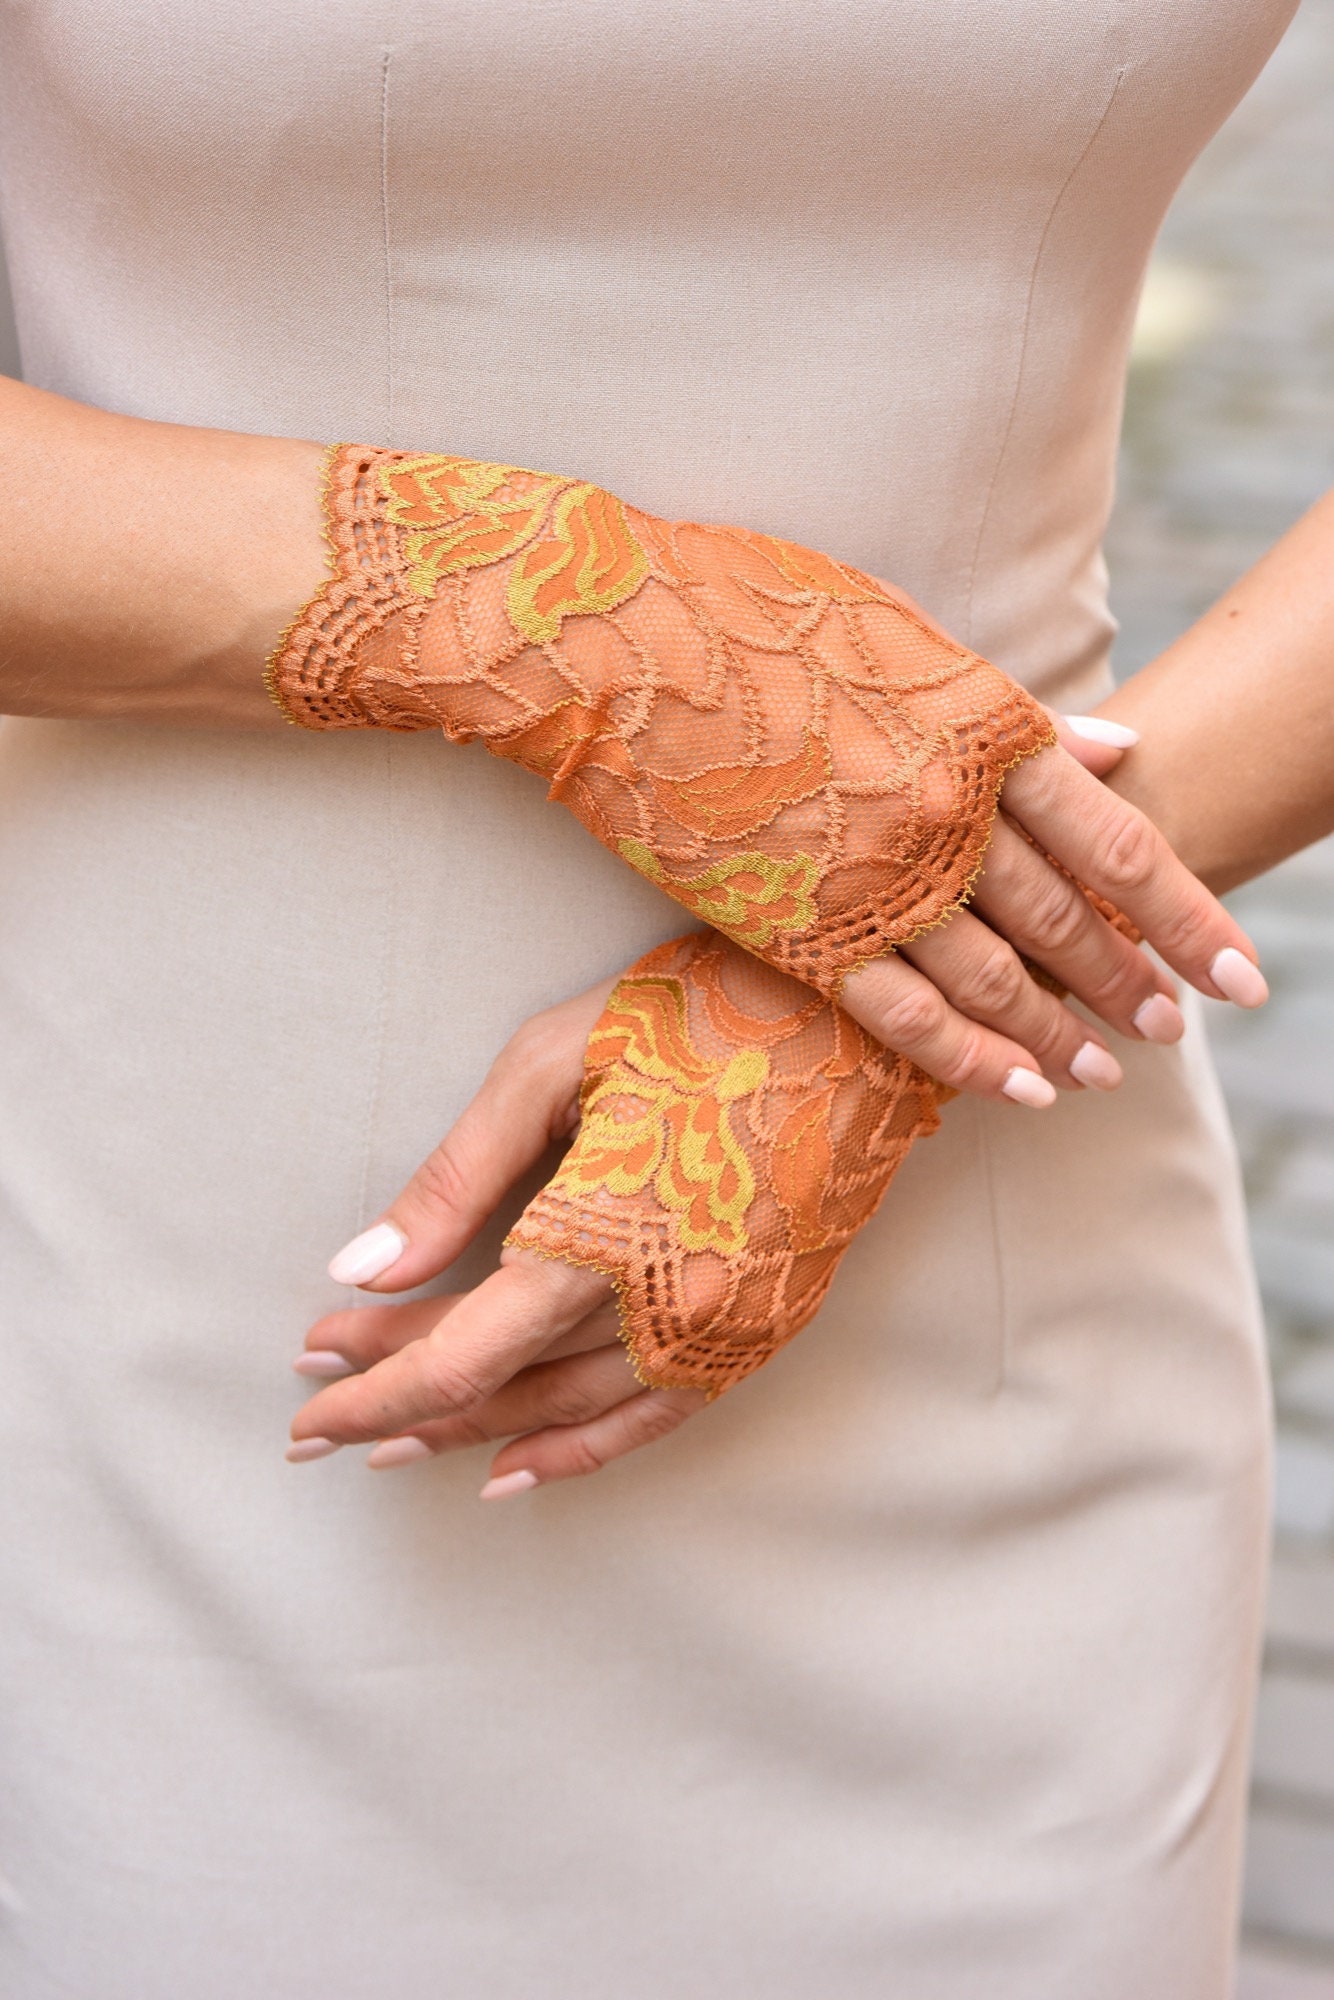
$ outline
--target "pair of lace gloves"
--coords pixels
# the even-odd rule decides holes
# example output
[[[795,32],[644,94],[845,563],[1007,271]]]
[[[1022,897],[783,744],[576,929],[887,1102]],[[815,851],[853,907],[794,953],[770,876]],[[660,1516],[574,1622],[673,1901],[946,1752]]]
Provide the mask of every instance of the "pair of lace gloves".
[[[882,1049],[836,1005],[842,978],[941,920],[965,902],[984,856],[1006,770],[1056,739],[1046,712],[1006,676],[932,625],[891,587],[813,551],[758,533],[659,520],[588,483],[465,458],[338,446],[327,463],[324,512],[335,572],[285,635],[268,668],[269,689],[292,721],[310,728],[440,729],[530,769],[602,842],[709,926],[650,952],[621,978],[587,1044],[580,1129],[560,1168],[510,1232],[509,1244],[605,1271],[619,1292],[623,1338],[643,1383],[722,1391],[758,1367],[815,1314],[846,1246],[874,1211],[915,1139],[936,1130],[945,1090],[908,1061]]]

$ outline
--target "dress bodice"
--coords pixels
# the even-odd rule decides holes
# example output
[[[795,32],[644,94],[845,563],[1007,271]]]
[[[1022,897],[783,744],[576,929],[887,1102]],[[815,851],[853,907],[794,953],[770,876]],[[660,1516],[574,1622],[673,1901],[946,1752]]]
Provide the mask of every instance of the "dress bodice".
[[[1099,545],[1110,501],[1124,366],[1136,296],[1155,231],[1185,167],[1256,73],[1292,11],[1292,0],[866,0],[554,4],[547,0],[349,0],[332,13],[317,0],[237,0],[208,9],[172,0],[3,0],[0,11],[0,195],[27,375],[94,404],[192,423],[440,448],[581,473],[654,511],[764,527],[894,578],[970,642],[1055,699],[1090,696],[1111,639]]]

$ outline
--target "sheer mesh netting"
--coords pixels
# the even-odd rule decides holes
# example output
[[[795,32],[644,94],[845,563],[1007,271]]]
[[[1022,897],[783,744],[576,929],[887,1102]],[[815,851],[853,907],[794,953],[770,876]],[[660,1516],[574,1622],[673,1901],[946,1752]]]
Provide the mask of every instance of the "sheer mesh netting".
[[[284,638],[269,667],[270,688],[291,718],[313,728],[442,729],[534,770],[597,837],[702,920],[823,993],[835,995],[845,974],[939,921],[964,900],[982,862],[1006,769],[1056,739],[1042,707],[1002,673],[951,639],[895,589],[822,555],[760,533],[666,521],[638,512],[591,484],[465,458],[340,447],[330,456],[326,511],[336,573]]]
[[[619,1291],[622,1333],[641,1381],[651,1386],[693,1386],[715,1395],[759,1368],[815,1315],[847,1244],[875,1210],[915,1138],[937,1129],[939,1103],[950,1094],[907,1060],[882,1050],[834,1002],[817,996],[712,932],[703,932],[658,947],[621,978],[588,1042],[580,1129],[558,1172],[528,1207],[507,1240],[511,1245],[604,1270]]]

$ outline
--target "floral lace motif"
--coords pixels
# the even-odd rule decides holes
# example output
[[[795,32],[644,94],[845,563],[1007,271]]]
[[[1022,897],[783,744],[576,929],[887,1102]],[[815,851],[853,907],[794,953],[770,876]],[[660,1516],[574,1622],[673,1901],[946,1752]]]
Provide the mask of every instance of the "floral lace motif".
[[[534,770],[597,837],[704,921],[823,993],[835,994],[845,974],[940,921],[965,900],[981,864],[1006,770],[1055,739],[1045,712],[1006,676],[952,640],[893,588],[820,554],[760,533],[656,519],[583,482],[465,458],[341,447],[330,458],[326,508],[336,573],[283,639],[269,667],[269,687],[291,718],[309,727],[441,728]]]
[[[815,1315],[847,1244],[873,1213],[914,1139],[937,1129],[939,1103],[951,1094],[906,1060],[883,1051],[833,1002],[819,998],[719,936],[705,932],[675,940],[643,957],[616,986],[587,1046],[580,1131],[557,1173],[529,1205],[507,1240],[513,1246],[606,1271],[620,1294],[622,1336],[645,1385],[702,1387],[715,1396],[762,1365]]]

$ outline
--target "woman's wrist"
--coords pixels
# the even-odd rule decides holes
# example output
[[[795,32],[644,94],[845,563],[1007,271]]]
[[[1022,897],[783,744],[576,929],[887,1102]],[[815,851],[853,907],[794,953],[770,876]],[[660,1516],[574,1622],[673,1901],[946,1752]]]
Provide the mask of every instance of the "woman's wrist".
[[[1098,713],[1135,727],[1142,738],[1107,780],[1109,787],[1147,813],[1198,878],[1219,893],[1250,879],[1334,829],[1334,498],[1331,494],[1309,511],[1270,552],[1165,652],[1114,692]]]
[[[161,424],[109,414],[5,380],[0,383],[0,468],[22,504],[8,510],[0,539],[0,592],[6,643],[0,666],[0,713],[75,719],[124,719],[186,726],[283,727],[263,685],[263,664],[280,634],[328,573],[319,512],[319,444]]]

